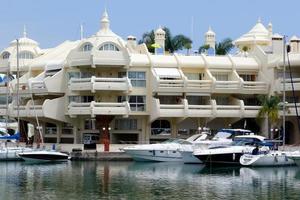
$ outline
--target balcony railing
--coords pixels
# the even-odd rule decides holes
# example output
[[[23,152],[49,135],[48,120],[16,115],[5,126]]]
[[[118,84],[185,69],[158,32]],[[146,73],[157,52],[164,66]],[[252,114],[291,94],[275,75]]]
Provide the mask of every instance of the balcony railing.
[[[72,78],[69,82],[69,86],[71,90],[76,91],[85,91],[89,90],[93,92],[98,91],[106,90],[121,91],[130,91],[132,90],[132,86],[130,81],[127,77],[123,78],[101,78],[93,76],[90,78]]]
[[[292,85],[291,80],[292,79],[288,78],[286,79],[285,80],[285,90],[288,91],[292,91],[293,89]],[[300,91],[300,78],[293,78],[293,82],[294,90],[298,91],[299,89]],[[283,79],[280,79],[281,84],[280,86],[280,90],[283,91]]]
[[[119,103],[109,102],[99,102],[91,101],[93,102],[83,103],[71,102],[68,107],[68,112],[71,117],[74,117],[78,115],[91,115],[93,118],[97,115],[119,115],[128,116],[130,112],[130,106],[128,102],[127,101]]]

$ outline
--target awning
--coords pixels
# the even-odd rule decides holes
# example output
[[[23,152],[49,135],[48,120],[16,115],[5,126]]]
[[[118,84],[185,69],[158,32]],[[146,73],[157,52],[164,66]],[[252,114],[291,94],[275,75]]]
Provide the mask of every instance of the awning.
[[[159,76],[159,78],[181,78],[181,75],[178,69],[176,68],[154,68],[154,70],[157,76]]]
[[[51,61],[47,62],[47,63],[45,67],[46,71],[58,70],[62,69],[63,65],[63,61],[61,60],[55,60]]]

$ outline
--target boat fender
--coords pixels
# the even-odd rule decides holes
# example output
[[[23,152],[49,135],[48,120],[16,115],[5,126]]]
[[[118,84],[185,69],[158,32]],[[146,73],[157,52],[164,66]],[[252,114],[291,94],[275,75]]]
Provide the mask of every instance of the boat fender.
[[[275,162],[278,162],[278,158],[276,154],[274,158]]]
[[[285,161],[288,162],[288,158],[285,154]]]
[[[235,159],[235,154],[233,154],[233,162]]]

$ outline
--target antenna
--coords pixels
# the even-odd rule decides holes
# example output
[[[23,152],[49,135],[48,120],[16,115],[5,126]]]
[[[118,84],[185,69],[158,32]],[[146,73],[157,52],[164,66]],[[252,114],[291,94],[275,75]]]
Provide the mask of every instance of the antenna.
[[[82,40],[84,37],[84,28],[82,22],[80,25],[80,39]]]
[[[191,39],[193,42],[194,36],[194,18],[192,15],[191,20]]]
[[[27,36],[26,25],[24,23],[23,30],[23,37],[26,38]]]

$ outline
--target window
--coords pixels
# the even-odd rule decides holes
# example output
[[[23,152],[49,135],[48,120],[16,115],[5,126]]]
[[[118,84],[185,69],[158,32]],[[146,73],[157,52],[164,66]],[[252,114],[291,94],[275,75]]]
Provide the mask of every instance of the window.
[[[115,130],[137,130],[137,119],[116,119],[115,122]]]
[[[69,80],[72,78],[80,78],[80,72],[69,72],[68,74]]]
[[[131,81],[132,86],[135,87],[146,87],[146,83],[145,72],[128,72],[128,77]]]
[[[215,97],[215,98],[217,105],[229,105],[229,98],[225,96],[219,96]]]
[[[47,134],[57,134],[57,126],[54,124],[50,123],[46,123],[45,132]]]
[[[202,80],[204,76],[204,73],[185,73],[185,76],[190,80]]]
[[[24,52],[20,52],[19,57],[21,59],[33,59],[34,57],[32,53],[28,51],[22,51]]]
[[[9,52],[5,52],[2,54],[2,58],[5,59],[9,59],[10,55],[10,53]]]
[[[88,43],[84,44],[82,47],[82,51],[87,52],[87,51],[91,51],[92,47],[93,48],[92,44]]]
[[[151,125],[151,135],[170,135],[171,133],[171,126],[169,121],[165,120],[158,120],[154,121]]]
[[[63,134],[66,135],[64,134],[72,135],[73,133],[73,128],[72,124],[67,123],[63,123],[62,126],[62,134]]]
[[[239,76],[245,81],[255,81],[256,79],[256,75],[254,74],[240,74]]]
[[[229,79],[228,74],[220,73],[214,73],[212,74],[216,79],[218,81],[228,81]]]
[[[94,119],[85,119],[84,128],[89,130],[93,130],[96,129],[96,120]]]
[[[69,102],[84,103],[88,103],[92,101],[94,101],[94,96],[69,96]]]
[[[145,111],[145,106],[146,102],[145,104],[146,99],[145,96],[130,96],[129,98],[129,102],[131,110],[132,111]]]
[[[105,44],[98,49],[101,51],[119,51],[119,48],[115,45],[111,43],[106,43],[108,44]]]

